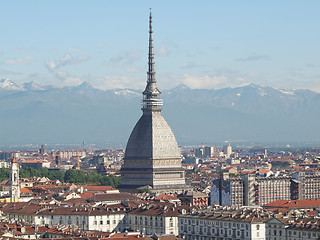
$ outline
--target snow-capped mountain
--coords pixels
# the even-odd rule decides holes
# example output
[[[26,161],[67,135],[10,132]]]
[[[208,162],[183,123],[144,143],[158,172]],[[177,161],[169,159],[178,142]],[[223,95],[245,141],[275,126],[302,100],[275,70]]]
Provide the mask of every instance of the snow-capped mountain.
[[[45,87],[41,85],[40,85],[37,83],[33,81],[29,82],[27,82],[23,84],[24,91],[25,90],[45,90],[49,87]]]
[[[13,90],[20,91],[24,90],[24,88],[22,84],[18,83],[15,82],[9,79],[1,79],[0,82],[0,89]]]
[[[222,142],[227,139],[264,142],[285,141],[307,142],[320,141],[320,130],[319,126],[320,110],[320,94],[307,90],[301,90],[279,89],[251,84],[243,87],[218,89],[191,89],[184,85],[178,86],[170,90],[162,90],[162,97],[164,101],[163,114],[175,133],[179,144],[196,144],[204,142]],[[118,143],[125,144],[132,129],[142,113],[141,109],[142,89],[138,90],[128,89],[117,89],[105,91],[93,88],[89,83],[85,82],[78,86],[61,88],[43,87],[33,82],[22,85],[4,78],[0,83],[0,115],[0,129],[1,135],[0,144],[17,143],[66,143],[83,141],[95,143]]]

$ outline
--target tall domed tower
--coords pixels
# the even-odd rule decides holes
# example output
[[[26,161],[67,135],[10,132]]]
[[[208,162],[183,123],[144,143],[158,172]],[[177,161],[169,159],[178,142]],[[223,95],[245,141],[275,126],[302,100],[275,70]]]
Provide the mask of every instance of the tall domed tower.
[[[160,97],[161,93],[157,87],[156,83],[154,67],[154,54],[152,33],[152,16],[150,11],[149,30],[149,46],[148,61],[147,84],[143,93],[142,108],[143,114],[135,126],[129,138],[125,151],[124,162],[121,169],[121,184],[120,188],[128,190],[146,186],[151,187],[154,191],[171,190],[176,190],[185,188],[185,172],[181,165],[181,153],[173,132],[161,113],[163,103]]]

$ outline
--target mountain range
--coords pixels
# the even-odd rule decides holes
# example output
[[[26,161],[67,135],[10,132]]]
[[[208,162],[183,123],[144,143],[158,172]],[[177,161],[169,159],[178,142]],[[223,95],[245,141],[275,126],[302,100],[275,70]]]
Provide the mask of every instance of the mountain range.
[[[319,126],[320,110],[320,94],[309,90],[287,90],[251,84],[243,87],[218,89],[191,89],[183,85],[162,92],[164,104],[162,113],[173,130],[180,145],[211,144],[222,143],[226,140],[233,142],[254,143],[320,143],[320,130]],[[59,88],[51,86],[42,86],[34,82],[20,84],[8,79],[1,79],[0,84],[0,145],[34,143],[32,144],[80,143],[119,144],[125,145],[132,130],[142,113],[140,109],[143,89],[124,89],[102,90],[93,88],[89,83],[85,82],[78,86]]]

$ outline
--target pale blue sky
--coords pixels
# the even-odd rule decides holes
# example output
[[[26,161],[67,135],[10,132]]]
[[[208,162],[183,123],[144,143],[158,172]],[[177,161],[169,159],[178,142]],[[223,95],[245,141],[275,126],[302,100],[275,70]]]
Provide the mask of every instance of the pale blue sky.
[[[161,89],[170,89],[182,83],[192,88],[217,88],[242,86],[251,83],[282,88],[305,88],[320,91],[320,0],[279,0],[258,1],[240,0],[220,1],[216,0],[190,1],[138,1],[73,0],[63,1],[1,0],[0,5],[0,79],[8,78],[21,83],[30,81],[58,86],[76,85],[86,80],[94,86],[104,89],[119,88],[143,88],[146,82],[149,7],[152,7],[154,33],[155,59],[158,84]]]

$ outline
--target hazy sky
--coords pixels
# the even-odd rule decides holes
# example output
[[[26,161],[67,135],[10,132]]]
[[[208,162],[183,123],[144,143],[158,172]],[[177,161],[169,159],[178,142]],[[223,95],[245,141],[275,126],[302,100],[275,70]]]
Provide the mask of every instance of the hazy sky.
[[[162,1],[144,1],[140,0],[116,1],[96,0],[92,1],[70,0],[66,1],[2,0],[0,6],[0,79],[8,78],[21,83],[30,81],[58,86],[77,85],[86,80],[93,86],[104,89],[119,88],[143,88],[146,82],[149,7],[152,8],[153,20],[155,55],[157,78],[160,89],[172,88],[182,83],[192,88],[213,88],[234,87],[253,83],[283,88],[307,88],[320,91],[320,0],[280,0],[256,1],[242,0]]]

